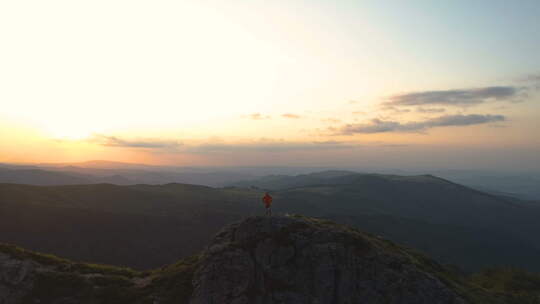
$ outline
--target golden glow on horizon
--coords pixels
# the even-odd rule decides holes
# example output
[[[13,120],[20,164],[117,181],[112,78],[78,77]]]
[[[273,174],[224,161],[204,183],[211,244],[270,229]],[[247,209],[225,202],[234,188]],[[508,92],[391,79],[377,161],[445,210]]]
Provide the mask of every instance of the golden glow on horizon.
[[[1,49],[3,71],[0,75],[3,86],[0,98],[4,102],[0,118],[25,119],[53,138],[80,139],[95,133],[123,133],[149,129],[200,132],[193,129],[211,129],[201,136],[215,136],[214,131],[229,127],[220,125],[253,113],[278,116],[285,112],[305,114],[306,110],[325,110],[351,98],[366,98],[361,102],[365,104],[383,88],[373,77],[385,77],[382,69],[370,69],[370,77],[358,68],[364,63],[363,70],[368,67],[369,58],[350,61],[352,54],[335,54],[323,46],[345,47],[349,37],[344,36],[331,24],[326,24],[324,36],[316,34],[325,18],[316,14],[302,17],[278,4],[265,7],[266,19],[258,18],[248,10],[237,10],[216,3],[190,2],[165,2],[158,4],[124,1],[99,1],[83,4],[66,1],[53,1],[47,4],[35,1],[32,10],[14,3],[3,3],[0,9],[0,28],[12,28],[17,30],[0,31],[8,48]],[[258,136],[282,137],[291,133],[268,134],[263,127]],[[245,136],[235,132],[248,129],[243,124],[228,135]]]
[[[56,139],[82,140],[89,137],[94,133],[95,133],[91,127],[89,127],[75,123],[70,124],[60,123],[55,124],[49,124],[44,127],[45,133],[50,137]]]
[[[268,150],[272,163],[302,161],[304,152],[316,164],[318,153],[329,159],[353,159],[364,152],[355,146],[381,149],[388,146],[419,146],[492,148],[511,145],[526,149],[540,147],[540,142],[531,135],[540,132],[536,119],[540,113],[539,105],[513,104],[512,109],[500,110],[500,104],[449,108],[440,113],[420,113],[413,106],[409,112],[385,110],[380,106],[386,97],[397,93],[492,85],[492,79],[462,78],[469,73],[433,60],[433,66],[398,42],[401,38],[376,23],[367,11],[359,9],[354,19],[342,22],[338,13],[326,10],[328,4],[308,4],[290,1],[240,2],[233,5],[218,1],[133,1],[99,0],[88,2],[52,0],[48,1],[5,1],[0,4],[0,39],[4,42],[0,52],[0,161],[49,162],[81,161],[95,159],[166,164],[223,164],[233,158],[233,148],[238,147],[239,158],[257,162],[257,157]],[[365,133],[348,136],[336,133],[346,124],[369,124],[372,119],[403,123],[425,121],[442,115],[469,114],[474,113],[512,116],[502,126],[475,125],[444,127],[408,132]],[[276,145],[288,154],[284,156],[264,145]],[[354,146],[348,150],[340,146]]]

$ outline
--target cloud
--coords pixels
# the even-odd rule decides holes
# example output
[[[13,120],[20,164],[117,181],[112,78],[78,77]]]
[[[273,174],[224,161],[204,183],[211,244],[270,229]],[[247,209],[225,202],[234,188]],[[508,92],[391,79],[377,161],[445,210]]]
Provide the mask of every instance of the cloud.
[[[296,114],[288,113],[286,113],[281,115],[283,116],[281,117],[293,119],[297,119],[301,118],[301,116]]]
[[[344,143],[342,142],[340,142],[332,140],[327,140],[329,141],[316,141],[312,142],[315,144],[324,145],[340,145]]]
[[[407,113],[411,111],[410,109],[400,109],[396,107],[392,106],[387,106],[383,108],[383,110],[395,112],[393,113]]]
[[[256,142],[246,143],[227,143],[205,144],[191,147],[186,151],[193,153],[208,153],[231,152],[279,152],[302,151],[327,150],[344,149],[349,149],[359,147],[359,145],[336,141],[308,142],[266,141],[256,141]]]
[[[417,122],[399,123],[401,122],[376,119],[372,119],[369,123],[357,124],[348,124],[339,129],[338,134],[346,135],[350,135],[358,133],[367,133],[400,132],[417,132],[436,127],[457,126],[464,126],[504,121],[506,118],[502,115],[489,115],[472,114],[468,115],[447,115],[423,121]]]
[[[432,105],[432,104],[443,105],[474,105],[491,101],[515,101],[515,99],[523,89],[512,86],[493,86],[491,87],[469,89],[444,90],[434,91],[424,91],[394,95],[389,97],[387,102],[382,104],[388,107],[395,106]]]
[[[98,144],[103,146],[112,147],[127,147],[131,148],[154,149],[177,149],[184,144],[178,141],[155,139],[129,140],[114,136],[110,136],[97,134],[89,138],[87,141]]]
[[[244,116],[243,117],[254,120],[260,120],[271,119],[271,117],[267,115],[263,115],[259,113],[254,113],[252,114],[251,114]]]
[[[87,142],[107,147],[133,148],[148,152],[159,153],[204,154],[235,152],[275,152],[332,150],[343,149],[348,149],[360,147],[358,143],[329,140],[327,141],[314,141],[310,142],[269,139],[262,138],[258,140],[254,140],[243,142],[225,142],[209,139],[205,142],[200,142],[184,143],[177,141],[158,139],[127,139],[119,137],[99,134],[96,134],[85,140]]]
[[[370,123],[366,124],[348,124],[341,128],[339,133],[349,135],[356,133],[374,133],[387,132],[394,131],[400,128],[401,124],[399,122],[391,121],[385,121],[378,119],[372,119]]]
[[[416,112],[423,113],[441,113],[446,111],[446,109],[442,108],[428,108],[418,107],[417,109],[416,107]]]

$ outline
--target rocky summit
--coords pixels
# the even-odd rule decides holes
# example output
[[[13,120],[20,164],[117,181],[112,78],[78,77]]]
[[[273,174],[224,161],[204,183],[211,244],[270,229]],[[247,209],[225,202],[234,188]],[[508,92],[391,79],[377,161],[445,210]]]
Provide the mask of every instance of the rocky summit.
[[[507,272],[477,274],[473,280],[437,263],[422,254],[373,235],[326,220],[299,216],[274,217],[251,217],[225,227],[202,253],[154,270],[140,271],[120,267],[76,262],[0,243],[0,304],[242,304],[308,304],[326,304],[379,303],[392,304],[421,303],[438,304],[493,304],[538,303],[536,277],[525,273]],[[489,290],[489,286],[503,286],[501,282],[507,285],[523,286],[512,295],[503,290]]]
[[[468,303],[437,275],[438,264],[420,255],[380,238],[328,221],[302,217],[251,217],[241,222],[228,226],[218,233],[203,254],[193,280],[194,291],[189,304],[211,304],[222,303],[241,304],[308,303],[327,304],[382,303],[447,304]]]

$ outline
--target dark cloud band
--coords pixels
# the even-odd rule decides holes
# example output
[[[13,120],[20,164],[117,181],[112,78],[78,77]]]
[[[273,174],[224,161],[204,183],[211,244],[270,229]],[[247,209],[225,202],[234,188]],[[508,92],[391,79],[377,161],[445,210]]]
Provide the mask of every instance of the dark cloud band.
[[[252,152],[280,152],[303,151],[335,150],[338,149],[349,149],[359,147],[357,144],[350,144],[342,142],[333,141],[311,142],[273,142],[236,143],[226,144],[205,144],[191,147],[187,149],[188,152],[195,153],[205,153],[228,152],[243,152],[247,151]]]
[[[395,132],[414,132],[423,131],[429,128],[451,126],[464,126],[504,121],[505,117],[502,115],[488,115],[472,114],[470,115],[447,115],[418,122],[401,123],[396,121],[388,121],[377,119],[372,119],[369,123],[361,124],[347,124],[341,128],[339,134],[344,134],[349,135],[359,133],[363,133],[367,134],[372,133]]]
[[[355,143],[351,143],[336,141],[291,142],[289,141],[263,140],[244,143],[218,143],[184,144],[178,141],[171,141],[159,139],[133,140],[99,134],[96,134],[85,141],[108,147],[118,147],[142,149],[146,151],[159,152],[202,154],[238,152],[281,152],[302,151],[335,150],[356,148],[360,146]]]
[[[88,140],[91,142],[96,143],[103,146],[114,147],[144,148],[149,149],[175,149],[183,145],[179,141],[156,140],[129,140],[114,136],[100,135],[94,135]]]
[[[513,86],[495,86],[489,87],[471,89],[441,90],[439,91],[425,91],[394,95],[389,97],[388,101],[383,104],[388,107],[393,106],[433,105],[431,104],[442,105],[474,105],[494,100],[503,101],[511,101],[520,94],[521,89]]]

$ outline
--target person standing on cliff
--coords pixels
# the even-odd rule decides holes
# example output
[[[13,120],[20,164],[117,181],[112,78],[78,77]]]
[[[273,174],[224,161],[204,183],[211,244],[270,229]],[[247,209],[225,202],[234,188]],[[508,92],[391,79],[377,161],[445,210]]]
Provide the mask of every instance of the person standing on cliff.
[[[271,204],[272,206],[272,198],[267,191],[262,199],[262,200],[264,204],[266,209],[265,214],[265,215],[270,216],[272,215]]]

